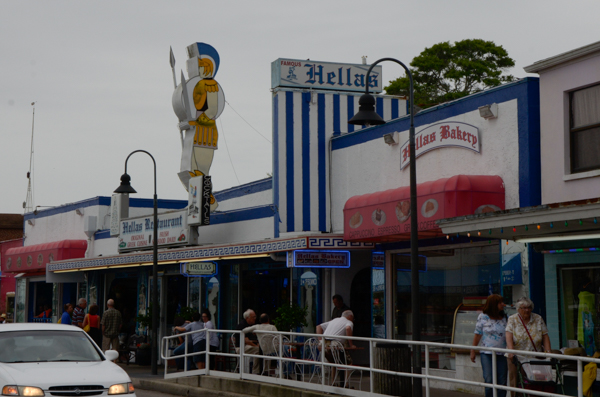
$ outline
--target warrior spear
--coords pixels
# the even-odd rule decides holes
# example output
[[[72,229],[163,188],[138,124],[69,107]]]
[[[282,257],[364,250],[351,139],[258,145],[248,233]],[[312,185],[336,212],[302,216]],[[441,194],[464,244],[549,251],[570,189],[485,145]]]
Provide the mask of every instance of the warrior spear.
[[[172,71],[174,86],[175,89],[177,89],[176,75],[174,67],[175,67],[175,58],[172,49],[172,47],[170,47],[170,63]],[[180,129],[180,137],[182,148],[183,150],[184,142],[184,138],[183,134],[184,134],[182,129]]]

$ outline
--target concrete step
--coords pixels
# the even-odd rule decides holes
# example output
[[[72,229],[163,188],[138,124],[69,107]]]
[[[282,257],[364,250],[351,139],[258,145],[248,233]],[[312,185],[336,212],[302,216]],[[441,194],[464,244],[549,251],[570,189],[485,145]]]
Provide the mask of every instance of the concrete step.
[[[189,396],[216,397],[241,397],[245,396],[268,397],[318,397],[331,396],[328,394],[273,384],[262,383],[253,381],[207,376],[192,376],[181,378],[165,380],[138,378],[132,379],[135,388],[150,390],[176,395]]]

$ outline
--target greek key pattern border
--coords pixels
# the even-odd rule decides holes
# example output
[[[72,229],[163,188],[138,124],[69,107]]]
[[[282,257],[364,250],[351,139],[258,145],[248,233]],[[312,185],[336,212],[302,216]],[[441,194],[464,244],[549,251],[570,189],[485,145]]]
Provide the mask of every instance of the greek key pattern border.
[[[288,251],[307,248],[307,238],[303,237],[294,239],[262,242],[228,246],[212,247],[164,251],[158,253],[158,261],[189,260],[208,258],[258,254],[274,252]],[[84,259],[48,264],[48,271],[66,270],[123,265],[148,262],[152,262],[153,256],[151,252],[131,255],[122,255],[104,258]]]
[[[341,237],[309,237],[308,240],[309,240],[308,247],[311,248],[327,248],[329,249],[333,248],[368,249],[372,249],[376,246],[374,243],[366,242],[356,242],[346,241]]]
[[[334,248],[357,249],[374,249],[375,243],[352,242],[344,241],[341,236],[319,237],[302,237],[290,239],[268,241],[256,243],[211,247],[197,247],[185,249],[177,249],[158,252],[158,261],[193,260],[208,258],[258,254],[276,252],[283,252],[309,248],[316,249],[330,249]],[[80,269],[90,269],[98,267],[107,267],[140,263],[147,263],[152,262],[153,258],[152,252],[147,251],[142,253],[120,255],[109,257],[101,257],[90,259],[78,259],[47,264],[48,271],[54,271]]]

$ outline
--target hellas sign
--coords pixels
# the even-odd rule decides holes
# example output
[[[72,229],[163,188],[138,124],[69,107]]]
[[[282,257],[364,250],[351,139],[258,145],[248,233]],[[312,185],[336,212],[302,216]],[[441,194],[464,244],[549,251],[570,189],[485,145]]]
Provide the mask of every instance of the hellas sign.
[[[280,58],[272,63],[272,88],[283,87],[325,89],[340,91],[351,91],[364,92],[366,83],[366,75],[371,65],[323,62],[307,60],[285,59]],[[382,69],[379,65],[374,67],[369,76],[369,89],[371,93],[378,93],[382,92],[382,84],[381,77]]]

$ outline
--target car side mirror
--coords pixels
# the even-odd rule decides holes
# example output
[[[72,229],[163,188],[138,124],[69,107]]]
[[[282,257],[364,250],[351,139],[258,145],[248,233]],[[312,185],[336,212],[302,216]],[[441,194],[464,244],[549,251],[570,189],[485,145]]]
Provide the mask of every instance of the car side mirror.
[[[114,350],[107,350],[104,354],[105,358],[109,361],[115,361],[119,356],[119,355],[118,351]]]

